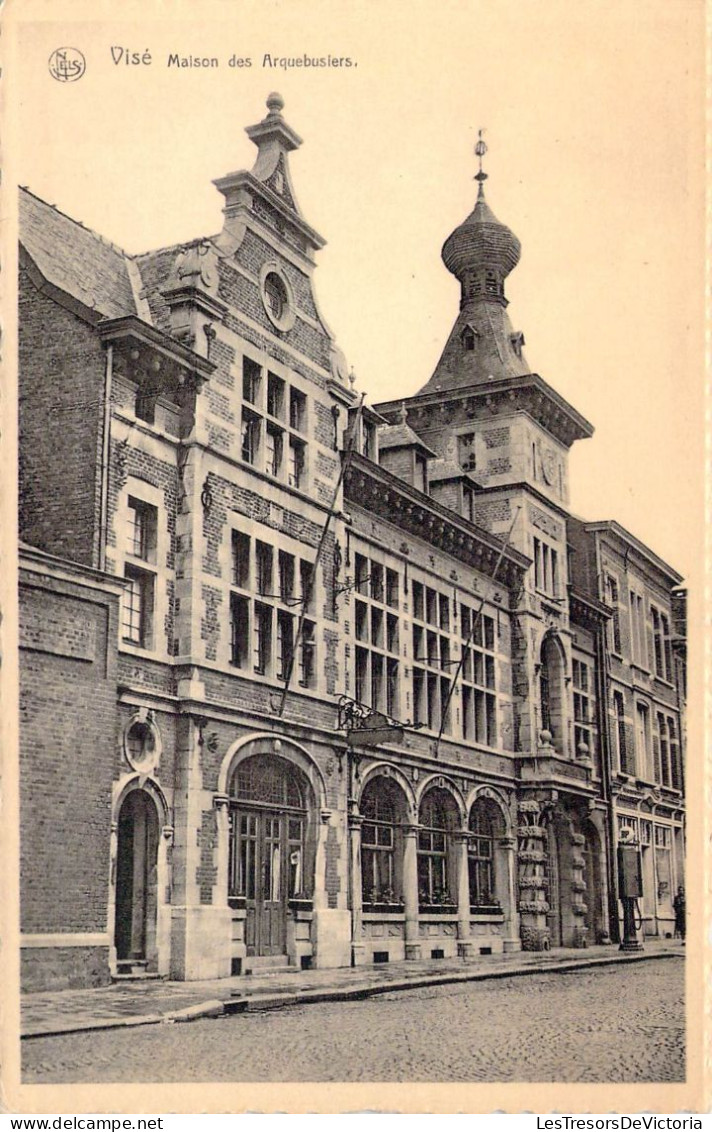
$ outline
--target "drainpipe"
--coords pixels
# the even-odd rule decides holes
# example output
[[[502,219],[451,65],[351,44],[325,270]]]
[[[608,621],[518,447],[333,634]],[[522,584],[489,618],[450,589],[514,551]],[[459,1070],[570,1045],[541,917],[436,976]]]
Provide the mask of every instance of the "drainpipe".
[[[607,846],[609,934],[613,942],[620,942],[619,914],[618,909],[618,880],[616,862],[616,852],[615,807],[611,789],[611,773],[609,733],[610,662],[605,639],[605,625],[599,623],[596,631],[597,677],[597,686],[601,749],[601,782],[602,796],[607,812]],[[598,599],[602,572],[599,539],[595,538],[597,593]]]
[[[113,347],[110,343],[107,347],[104,388],[104,413],[102,443],[101,472],[101,484],[98,559],[98,570],[105,571],[108,527],[109,460],[113,357]]]

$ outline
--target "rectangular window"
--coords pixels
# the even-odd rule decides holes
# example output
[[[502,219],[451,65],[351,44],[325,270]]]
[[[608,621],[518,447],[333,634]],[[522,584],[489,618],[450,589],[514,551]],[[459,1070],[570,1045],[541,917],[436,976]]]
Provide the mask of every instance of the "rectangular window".
[[[367,642],[369,629],[368,620],[368,606],[363,602],[357,601],[355,604],[355,635],[357,640]]]
[[[657,713],[657,725],[659,748],[659,768],[660,774],[657,780],[663,785],[669,787],[671,783],[669,739],[667,721],[666,717],[661,713]]]
[[[304,560],[300,560],[300,595],[304,610],[304,612],[309,613],[314,611],[315,601],[314,569],[313,563]]]
[[[261,419],[243,408],[241,422],[241,459],[251,465],[256,465],[260,444]]]
[[[249,660],[249,603],[247,598],[231,593],[230,605],[231,653],[231,665],[240,668],[246,668]]]
[[[248,357],[243,357],[242,390],[243,400],[252,404],[257,404],[259,394],[261,379],[261,366]]]
[[[290,402],[289,423],[291,429],[301,432],[305,432],[306,428],[306,396],[295,388],[290,388]]]
[[[256,587],[257,591],[260,595],[271,596],[273,592],[272,585],[273,563],[273,547],[260,541],[256,541],[255,546],[256,572]]]
[[[383,591],[384,574],[383,567],[379,564],[372,562],[370,572],[371,594],[371,599],[383,603],[384,589]]]
[[[372,645],[380,649],[384,649],[384,617],[383,610],[375,607],[371,609],[371,641]]]
[[[382,712],[384,709],[384,660],[383,655],[373,652],[370,659],[371,665],[371,687],[370,706],[376,711]]]
[[[675,719],[668,717],[668,725],[670,748],[670,757],[671,785],[673,789],[680,791],[683,789],[682,773],[681,754],[678,740],[677,725]]]
[[[232,584],[243,589],[249,589],[250,565],[250,551],[251,541],[249,536],[241,532],[232,531]]]
[[[386,568],[386,603],[390,608],[398,609],[399,605],[399,576],[398,571]]]
[[[357,647],[355,651],[355,658],[356,662],[355,671],[355,697],[356,701],[363,704],[367,704],[370,693],[370,689],[368,684],[369,664],[369,654],[366,648]]]
[[[368,422],[363,422],[362,433],[362,454],[368,459],[374,461],[376,452],[376,431],[373,424]]]
[[[142,390],[137,393],[135,405],[135,414],[137,418],[151,424],[155,424],[155,412],[157,396],[155,390]]]
[[[495,625],[493,617],[460,603],[460,628],[462,660],[461,674],[462,686],[462,716],[463,738],[494,747],[497,743],[496,689]]]
[[[413,668],[413,704],[414,722],[418,725],[423,725],[427,722],[425,704],[425,672],[421,669]]]
[[[613,615],[608,627],[609,642],[609,646],[616,654],[620,655],[621,651],[620,619],[619,610],[619,592],[617,580],[608,574],[605,579],[605,596],[607,604],[613,609]]]
[[[284,414],[284,404],[285,382],[274,374],[270,372],[268,378],[267,411],[269,415],[278,420],[283,420]]]
[[[279,590],[280,599],[284,602],[289,602],[294,598],[295,576],[295,557],[292,555],[280,550],[278,554]]]
[[[272,627],[272,608],[261,603],[254,603],[254,626],[253,643],[254,669],[257,674],[268,675],[271,667]]]
[[[128,552],[135,557],[147,562],[154,563],[156,558],[157,526],[157,508],[129,496],[128,505]]]
[[[278,477],[281,471],[283,455],[283,435],[281,430],[267,423],[265,438],[265,469],[268,475]]]
[[[386,648],[389,653],[397,653],[399,649],[399,624],[397,616],[391,614],[387,614],[386,621]]]
[[[647,651],[645,627],[644,601],[643,596],[630,589],[629,593],[630,607],[631,649],[632,660],[639,666],[647,668]]]
[[[651,782],[652,778],[651,751],[649,728],[649,712],[646,704],[636,703],[636,731],[637,763],[639,776]]]
[[[288,675],[293,651],[294,629],[294,616],[278,609],[277,614],[277,679],[286,680]]]
[[[299,651],[299,682],[302,687],[313,687],[315,680],[315,623],[304,619],[302,627],[302,632]]]
[[[398,661],[392,658],[388,658],[387,663],[386,707],[386,714],[392,718],[396,718],[399,714],[399,707],[398,703],[399,679],[398,677],[399,669]]]
[[[413,616],[419,620],[424,620],[424,588],[422,584],[418,582],[413,582],[412,586],[413,604]]]
[[[122,606],[122,634],[123,640],[143,648],[151,647],[151,636],[154,584],[154,575],[126,564],[125,569],[125,585]]]
[[[540,539],[534,537],[533,543],[534,577],[535,589],[541,593],[551,597],[558,596],[560,583],[559,572],[559,563],[558,552]]]
[[[356,552],[355,557],[355,588],[358,593],[365,596],[367,595],[367,584],[369,579],[368,558]]]
[[[590,666],[581,660],[574,659],[572,665],[573,681],[574,739],[574,752],[577,756],[582,753],[582,744],[587,747],[589,752],[593,757],[595,746],[594,731],[595,717],[592,694],[592,676]]]
[[[625,711],[623,694],[619,692],[613,692],[613,699],[615,722],[615,729],[618,751],[618,760],[620,773],[634,775],[635,771],[633,752],[628,749],[625,721]]]
[[[305,445],[301,442],[290,436],[289,446],[288,482],[291,487],[299,488],[303,486],[305,467]]]

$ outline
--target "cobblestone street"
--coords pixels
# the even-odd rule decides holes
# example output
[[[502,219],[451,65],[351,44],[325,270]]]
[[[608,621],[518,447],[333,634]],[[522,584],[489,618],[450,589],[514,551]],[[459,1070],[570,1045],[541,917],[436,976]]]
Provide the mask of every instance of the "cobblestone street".
[[[27,1084],[55,1082],[242,1081],[496,1081],[629,1082],[684,1081],[684,962],[674,960],[560,974],[535,974],[474,984],[431,987],[385,995],[362,1002],[336,1002],[177,1024],[36,1038],[23,1043],[23,1079]]]

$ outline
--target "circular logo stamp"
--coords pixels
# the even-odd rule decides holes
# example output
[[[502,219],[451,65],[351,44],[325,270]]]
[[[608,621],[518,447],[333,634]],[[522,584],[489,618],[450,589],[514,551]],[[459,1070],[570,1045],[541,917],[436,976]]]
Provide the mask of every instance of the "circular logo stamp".
[[[81,51],[72,47],[60,47],[53,52],[49,59],[49,71],[53,78],[61,82],[72,82],[78,80],[84,75],[86,68],[86,60]]]

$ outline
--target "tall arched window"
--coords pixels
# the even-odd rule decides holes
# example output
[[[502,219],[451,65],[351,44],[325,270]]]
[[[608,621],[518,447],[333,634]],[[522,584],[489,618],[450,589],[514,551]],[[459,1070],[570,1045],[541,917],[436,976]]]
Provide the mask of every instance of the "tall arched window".
[[[495,893],[495,858],[494,847],[495,823],[492,804],[486,799],[477,799],[474,804],[470,813],[468,847],[468,860],[470,907],[475,910],[490,909],[497,904]]]
[[[372,909],[377,905],[402,906],[402,841],[401,822],[404,811],[404,801],[400,790],[393,782],[383,776],[371,780],[364,789],[360,804],[363,821],[361,837],[362,897],[365,910]]]
[[[455,874],[451,833],[456,828],[458,812],[454,799],[445,789],[434,787],[423,796],[419,818],[421,827],[418,836],[418,877],[419,901],[421,908],[450,906],[454,907],[456,903],[454,882]]]
[[[553,635],[547,633],[542,642],[540,658],[539,683],[540,729],[551,733],[553,745],[558,753],[564,754],[566,748],[564,710],[564,685],[565,663],[563,650],[559,640]]]

